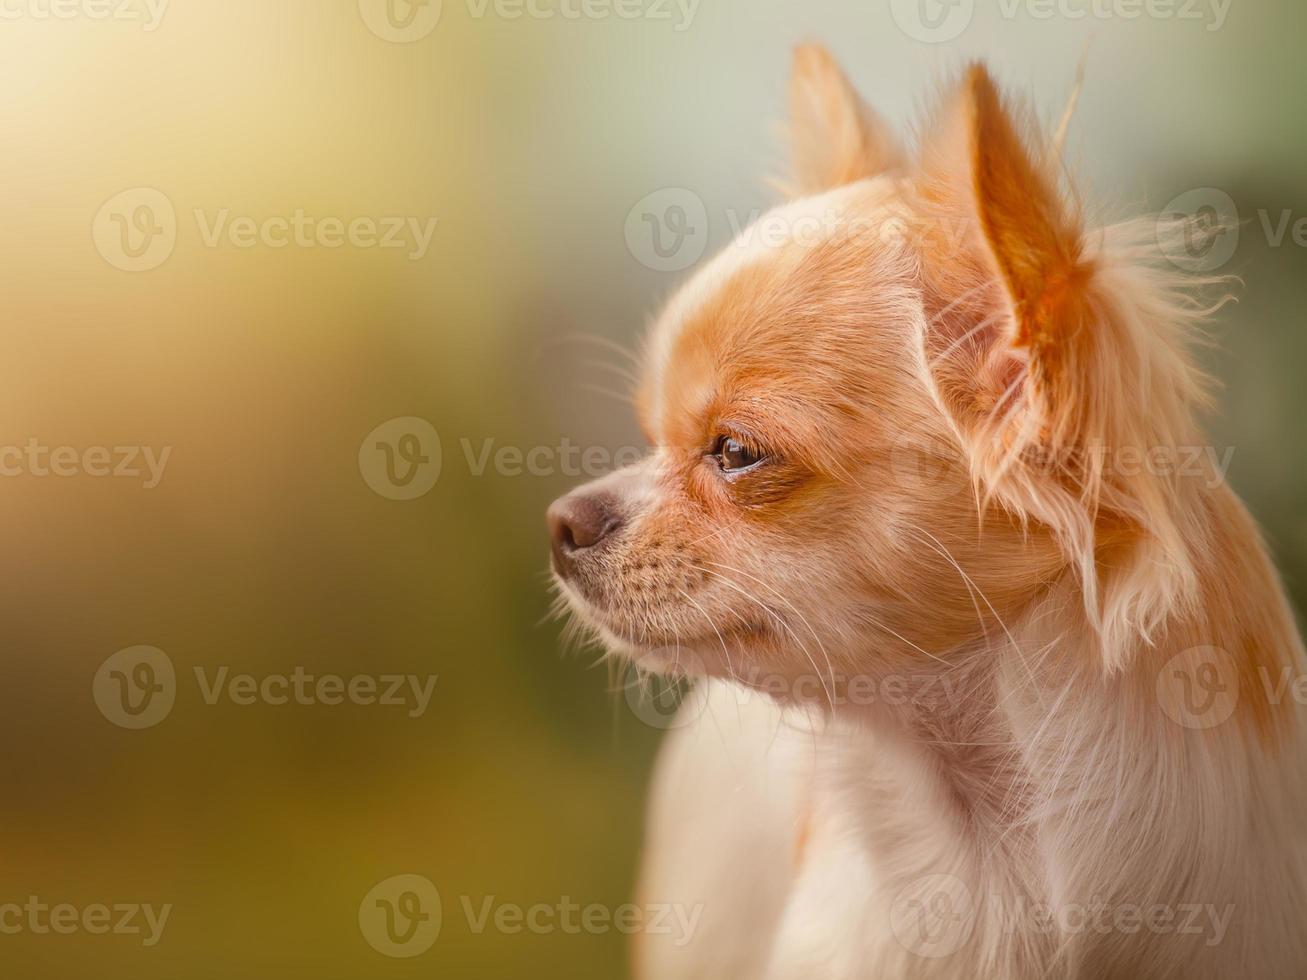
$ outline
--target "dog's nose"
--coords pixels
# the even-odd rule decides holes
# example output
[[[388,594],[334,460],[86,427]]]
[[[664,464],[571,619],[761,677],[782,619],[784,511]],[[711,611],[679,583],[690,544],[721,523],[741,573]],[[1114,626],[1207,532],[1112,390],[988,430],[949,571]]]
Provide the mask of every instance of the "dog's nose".
[[[565,575],[571,570],[573,557],[579,552],[597,546],[621,526],[622,522],[615,508],[613,499],[606,494],[567,495],[555,501],[546,512],[555,567],[558,572]]]

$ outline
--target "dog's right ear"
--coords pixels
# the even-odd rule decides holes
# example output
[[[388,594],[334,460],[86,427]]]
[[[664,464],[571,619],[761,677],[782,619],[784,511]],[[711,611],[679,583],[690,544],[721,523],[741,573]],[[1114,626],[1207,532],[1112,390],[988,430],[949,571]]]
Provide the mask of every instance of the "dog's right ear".
[[[863,102],[829,52],[821,45],[808,44],[797,47],[790,87],[791,138],[794,171],[784,187],[793,197],[818,193],[899,167],[904,159],[897,140],[885,122]]]
[[[1206,403],[1204,377],[1188,352],[1187,331],[1205,315],[1203,304],[1185,295],[1187,284],[1154,250],[1157,228],[1086,233],[1076,198],[1066,192],[1033,122],[1005,101],[984,65],[974,64],[952,88],[925,135],[916,177],[925,308],[919,353],[923,377],[965,449],[981,501],[996,500],[1007,512],[1050,529],[1079,573],[1089,619],[1098,630],[1107,667],[1117,670],[1132,651],[1162,632],[1171,615],[1197,602],[1197,562],[1207,518],[1198,480],[1175,467],[1119,465],[1123,452],[1145,458],[1199,444],[1195,413]]]

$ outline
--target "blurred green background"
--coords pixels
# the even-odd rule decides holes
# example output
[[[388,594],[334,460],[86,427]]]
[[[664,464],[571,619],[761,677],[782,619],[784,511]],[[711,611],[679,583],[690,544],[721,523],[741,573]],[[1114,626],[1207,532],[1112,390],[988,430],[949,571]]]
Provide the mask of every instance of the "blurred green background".
[[[659,734],[658,713],[633,709],[592,655],[566,656],[549,612],[542,510],[578,478],[568,446],[592,449],[586,469],[641,441],[622,399],[624,355],[681,273],[664,269],[721,243],[771,197],[762,179],[784,168],[779,122],[792,44],[826,40],[872,103],[906,129],[941,79],[968,57],[982,56],[1049,121],[1061,113],[1082,54],[1089,67],[1069,150],[1096,214],[1124,217],[1199,187],[1228,193],[1245,224],[1225,271],[1242,276],[1241,303],[1222,314],[1210,363],[1227,387],[1213,442],[1236,448],[1231,477],[1263,523],[1300,608],[1307,585],[1306,451],[1302,439],[1307,253],[1290,229],[1307,215],[1307,76],[1301,59],[1307,11],[1297,0],[1158,6],[1151,17],[1127,2],[995,5],[756,0],[621,3],[539,0],[532,6],[445,0],[442,9],[350,0],[181,0],[102,5],[137,17],[98,19],[98,0],[5,0],[0,19],[0,374],[0,447],[172,447],[162,479],[10,473],[1,478],[5,621],[0,667],[0,903],[173,905],[162,939],[0,930],[0,974],[6,977],[616,978],[627,974],[623,935],[472,928],[462,904],[619,906],[631,897],[646,780]],[[236,674],[439,675],[428,711],[373,704],[208,704],[193,671]],[[359,909],[377,883],[405,873],[427,877],[445,900],[440,938],[420,956],[392,959],[373,948]],[[338,247],[275,244],[281,234],[205,236],[217,221],[295,215],[438,220],[428,249],[371,247],[364,230]],[[163,650],[176,673],[175,704],[156,725],[133,731],[96,706],[109,656],[142,643]],[[374,429],[402,417],[425,418],[440,436],[439,478],[415,500],[392,499]],[[641,200],[664,189],[703,206],[687,249],[665,261],[641,238]],[[140,187],[158,190],[172,209],[141,211]],[[499,449],[536,454],[524,473]],[[401,474],[415,444],[394,440]]]

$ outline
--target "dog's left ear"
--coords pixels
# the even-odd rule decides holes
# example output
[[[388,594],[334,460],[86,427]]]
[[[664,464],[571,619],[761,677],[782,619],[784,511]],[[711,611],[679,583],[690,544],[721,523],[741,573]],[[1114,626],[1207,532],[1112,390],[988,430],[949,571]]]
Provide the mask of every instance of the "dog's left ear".
[[[790,88],[791,139],[793,158],[793,175],[784,187],[794,196],[815,194],[900,167],[904,160],[898,142],[886,123],[862,100],[829,52],[821,45],[807,44],[796,49]]]

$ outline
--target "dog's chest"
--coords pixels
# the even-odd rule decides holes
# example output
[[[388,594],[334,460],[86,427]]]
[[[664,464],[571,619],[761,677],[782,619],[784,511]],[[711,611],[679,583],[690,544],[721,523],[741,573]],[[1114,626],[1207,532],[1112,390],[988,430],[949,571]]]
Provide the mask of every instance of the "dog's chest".
[[[1025,900],[1013,883],[1029,879],[1031,872],[1006,848],[985,848],[990,863],[981,882],[974,857],[979,839],[1003,837],[1002,827],[976,827],[974,814],[962,816],[949,786],[914,754],[883,743],[855,745],[846,740],[830,750],[813,783],[806,812],[799,823],[798,867],[770,959],[767,980],[796,980],[818,976],[832,980],[855,980],[883,976],[945,980],[966,975],[963,965],[977,962],[959,950],[995,945],[986,933],[996,927],[988,918],[997,900],[1017,904]],[[860,758],[861,768],[845,765],[844,756]]]

